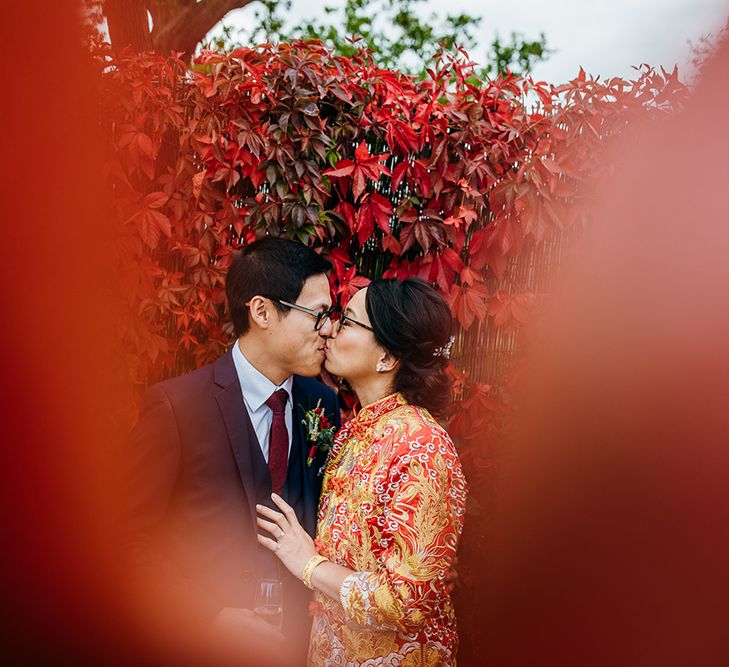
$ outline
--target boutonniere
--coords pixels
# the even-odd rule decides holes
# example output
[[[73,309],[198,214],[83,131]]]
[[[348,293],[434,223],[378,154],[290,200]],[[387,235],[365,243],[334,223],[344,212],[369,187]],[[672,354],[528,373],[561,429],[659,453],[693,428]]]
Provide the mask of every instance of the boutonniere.
[[[321,399],[319,399],[315,408],[309,410],[305,412],[302,422],[306,430],[306,439],[311,445],[306,461],[307,467],[310,467],[314,459],[317,450],[327,452],[333,444],[335,427],[324,414],[324,410],[321,406]]]

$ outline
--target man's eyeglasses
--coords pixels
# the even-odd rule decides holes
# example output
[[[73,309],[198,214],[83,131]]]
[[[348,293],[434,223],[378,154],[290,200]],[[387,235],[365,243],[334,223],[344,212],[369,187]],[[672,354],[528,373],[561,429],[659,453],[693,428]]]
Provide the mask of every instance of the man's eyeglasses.
[[[315,331],[319,331],[324,325],[326,321],[331,319],[336,309],[333,306],[326,310],[318,311],[293,303],[278,299],[275,299],[278,303],[286,307],[298,310],[307,314],[315,318],[315,325],[314,327]]]

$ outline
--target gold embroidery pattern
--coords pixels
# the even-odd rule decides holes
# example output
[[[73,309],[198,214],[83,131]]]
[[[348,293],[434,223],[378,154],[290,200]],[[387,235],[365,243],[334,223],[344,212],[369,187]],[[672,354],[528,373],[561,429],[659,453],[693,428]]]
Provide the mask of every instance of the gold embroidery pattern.
[[[317,538],[329,558],[355,571],[344,582],[339,603],[317,592],[321,612],[314,620],[309,657],[310,667],[368,666],[454,667],[457,642],[455,616],[444,578],[453,561],[461,532],[465,510],[466,486],[458,457],[450,437],[425,409],[409,405],[401,394],[394,394],[364,408],[338,432],[324,474]]]

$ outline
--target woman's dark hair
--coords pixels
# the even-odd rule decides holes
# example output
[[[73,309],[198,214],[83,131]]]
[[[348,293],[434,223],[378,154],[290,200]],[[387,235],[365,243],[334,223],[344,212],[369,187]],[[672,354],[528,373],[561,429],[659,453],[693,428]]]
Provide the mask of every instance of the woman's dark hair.
[[[288,312],[290,308],[280,305],[277,300],[282,300],[294,303],[298,298],[306,280],[315,275],[324,274],[332,268],[331,263],[309,248],[296,241],[273,237],[265,237],[244,247],[229,269],[226,278],[226,292],[229,310],[233,323],[236,337],[246,333],[249,327],[247,302],[255,296],[263,296],[271,299],[279,312]]]
[[[401,392],[410,403],[424,407],[435,416],[442,415],[451,398],[451,382],[446,370],[452,326],[452,319],[449,307],[442,296],[426,282],[416,277],[403,280],[388,279],[374,280],[368,287],[366,295],[366,310],[377,342],[400,361],[395,378],[393,390]]]

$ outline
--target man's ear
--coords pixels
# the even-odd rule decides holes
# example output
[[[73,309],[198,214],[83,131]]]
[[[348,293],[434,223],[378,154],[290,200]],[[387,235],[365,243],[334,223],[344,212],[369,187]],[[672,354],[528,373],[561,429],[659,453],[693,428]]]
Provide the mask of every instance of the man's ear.
[[[269,299],[261,296],[254,296],[249,302],[249,316],[253,324],[262,329],[268,329],[270,325],[274,309],[272,304]]]
[[[399,360],[390,353],[385,351],[379,359],[377,365],[378,369],[381,369],[380,372],[390,372],[396,370],[399,365]]]

